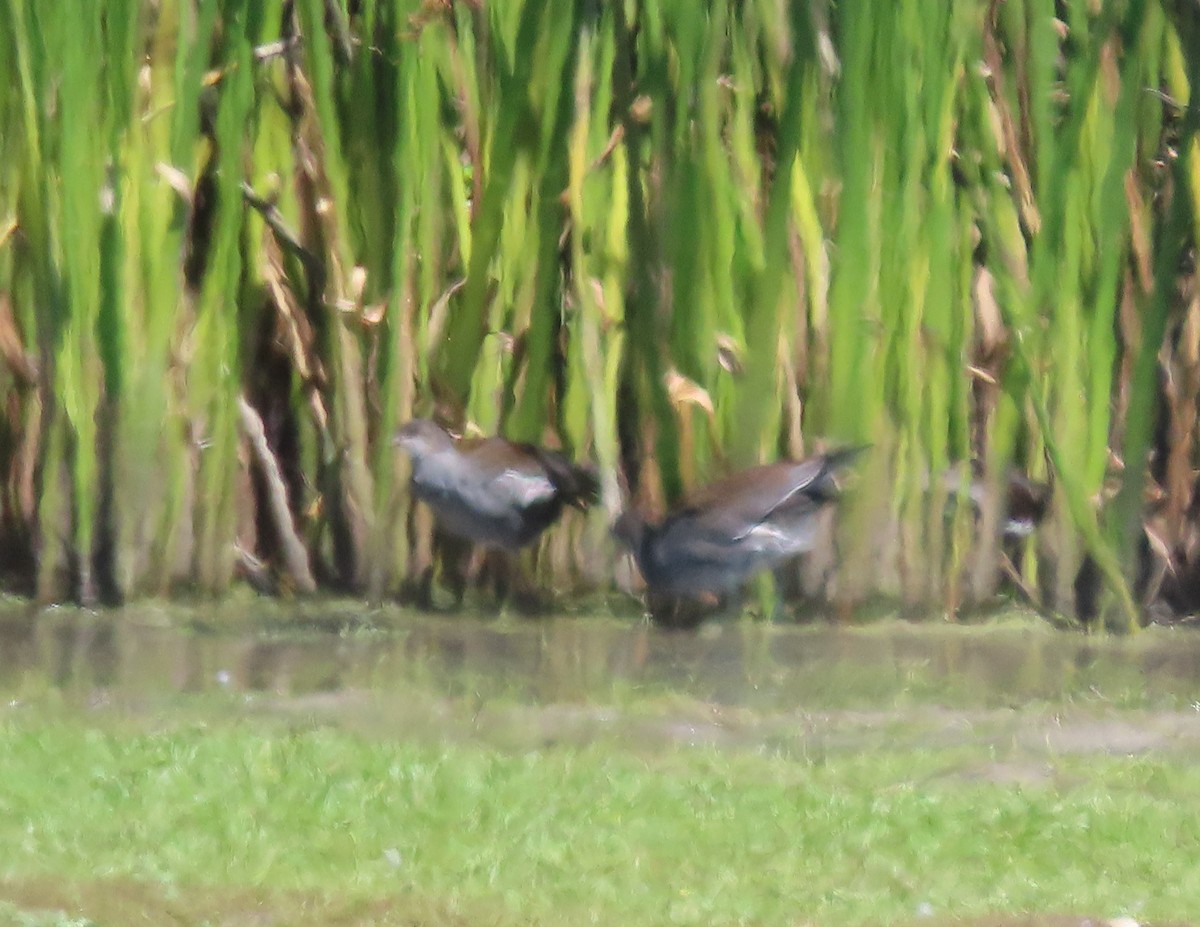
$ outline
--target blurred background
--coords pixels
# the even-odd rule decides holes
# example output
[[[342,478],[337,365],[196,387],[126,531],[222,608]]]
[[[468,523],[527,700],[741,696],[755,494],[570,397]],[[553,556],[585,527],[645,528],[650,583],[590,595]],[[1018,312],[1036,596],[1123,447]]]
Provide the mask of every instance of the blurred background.
[[[498,434],[560,448],[599,467],[605,505],[546,534],[532,560],[539,583],[571,596],[611,589],[615,558],[606,528],[627,497],[653,511],[738,466],[870,442],[824,557],[760,587],[762,601],[835,603],[847,613],[873,600],[940,617],[1006,590],[1059,617],[1118,628],[1185,617],[1200,607],[1196,454],[1200,327],[1195,248],[1200,192],[1194,89],[1200,79],[1200,9],[1193,0],[1082,2],[947,0],[536,2],[532,0],[111,0],[10,1],[0,13],[0,584],[43,601],[109,602],[175,592],[223,593],[239,582],[280,595],[328,591],[402,599],[430,565],[457,562],[405,491],[408,462],[390,446],[394,427],[414,415],[432,416],[465,434]],[[1032,479],[1049,501],[1036,532],[1004,534],[1003,503],[1015,478]],[[940,476],[973,460],[980,490],[968,506],[965,483]]]

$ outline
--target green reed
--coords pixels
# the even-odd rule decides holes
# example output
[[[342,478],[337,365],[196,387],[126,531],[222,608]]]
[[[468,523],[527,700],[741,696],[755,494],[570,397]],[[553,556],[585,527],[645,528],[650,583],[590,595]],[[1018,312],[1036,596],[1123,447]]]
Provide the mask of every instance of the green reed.
[[[5,541],[37,564],[36,592],[45,599],[120,597],[187,586],[218,593],[238,575],[286,592],[320,584],[377,596],[394,593],[434,554],[425,517],[413,518],[389,437],[400,420],[433,412],[465,429],[557,444],[601,466],[606,514],[569,520],[542,545],[537,572],[552,585],[609,583],[604,523],[629,495],[657,507],[733,467],[851,441],[874,445],[838,532],[838,594],[847,604],[875,594],[948,607],[994,593],[997,513],[985,506],[978,531],[963,505],[949,521],[945,467],[976,455],[995,487],[1011,465],[1054,483],[1052,516],[1015,564],[1026,593],[1058,613],[1076,610],[1074,579],[1087,560],[1103,575],[1107,623],[1135,623],[1143,489],[1160,395],[1160,348],[1173,346],[1181,253],[1195,236],[1195,29],[1184,10],[1145,1],[1070,6],[1062,23],[1049,2],[678,3],[472,3],[168,0],[158,5],[4,2],[0,14],[3,65],[0,220],[19,230],[0,243],[0,291],[13,305],[11,341],[39,363],[34,384],[0,370],[0,385],[11,398],[3,440]],[[1172,539],[1182,536],[1195,403],[1169,401]],[[263,420],[266,445],[254,444],[240,398]]]

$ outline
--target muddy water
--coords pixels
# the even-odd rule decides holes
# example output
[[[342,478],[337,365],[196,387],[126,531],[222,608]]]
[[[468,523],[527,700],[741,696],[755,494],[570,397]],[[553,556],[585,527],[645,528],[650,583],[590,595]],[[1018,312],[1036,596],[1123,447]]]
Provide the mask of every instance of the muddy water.
[[[1040,752],[1180,750],[1200,752],[1200,632],[1156,628],[1130,638],[1095,638],[1055,632],[1028,618],[977,627],[892,622],[863,628],[735,623],[709,626],[697,633],[664,631],[630,619],[578,618],[507,621],[365,609],[354,605],[288,607],[271,604],[185,611],[144,608],[100,615],[69,610],[0,614],[0,702],[11,710],[48,701],[72,711],[233,712],[454,740],[478,739],[514,749],[553,742],[612,740],[643,750],[680,743],[805,752],[862,748],[877,744],[995,743],[1035,758]],[[988,775],[1023,777],[1021,763]]]

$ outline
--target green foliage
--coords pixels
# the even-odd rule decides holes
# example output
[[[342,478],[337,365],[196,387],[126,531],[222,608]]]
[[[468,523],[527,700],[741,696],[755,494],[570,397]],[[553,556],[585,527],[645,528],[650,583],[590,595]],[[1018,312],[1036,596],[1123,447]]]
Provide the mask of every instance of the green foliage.
[[[1195,30],[1185,14],[1149,1],[1069,6],[1063,23],[1050,3],[967,0],[566,4],[172,0],[160,4],[6,1],[0,11],[3,68],[0,221],[19,229],[0,244],[0,291],[14,308],[0,342],[37,360],[34,385],[0,372],[0,386],[14,396],[0,451],[12,485],[34,489],[5,497],[4,542],[35,560],[42,598],[114,598],[186,584],[216,593],[261,556],[277,588],[302,587],[305,569],[280,553],[293,534],[325,584],[381,596],[424,567],[428,529],[411,522],[389,436],[403,418],[434,412],[457,426],[561,445],[600,462],[609,516],[626,485],[639,502],[657,506],[729,468],[833,443],[870,442],[875,448],[840,534],[840,594],[849,601],[875,593],[955,607],[966,572],[977,598],[994,587],[995,515],[972,540],[967,517],[946,521],[946,491],[932,474],[973,455],[996,486],[1011,464],[1054,483],[1052,516],[1019,565],[1029,594],[1061,613],[1074,610],[1074,576],[1090,560],[1106,581],[1105,619],[1118,628],[1136,624],[1143,487],[1148,456],[1174,454],[1166,549],[1182,549],[1196,405],[1170,406],[1177,448],[1154,446],[1163,352],[1198,309],[1179,294],[1181,257],[1195,238]],[[601,530],[573,523],[546,543],[555,583],[598,560]],[[278,468],[255,459],[238,430],[240,397],[261,415]],[[264,493],[286,493],[291,522],[273,523]],[[1181,355],[1175,375],[1191,378],[1196,362]]]
[[[176,911],[187,911],[189,890],[202,887],[210,897],[279,896],[278,915],[290,920],[288,896],[381,899],[404,911],[408,898],[437,899],[448,909],[486,911],[494,923],[757,924],[906,922],[926,907],[940,916],[961,917],[1054,911],[1103,916],[1130,912],[1156,922],[1189,918],[1200,895],[1196,866],[1197,787],[1186,760],[1056,756],[1030,766],[1046,779],[1018,785],[988,777],[1006,764],[990,750],[918,747],[791,757],[692,748],[643,757],[601,746],[513,753],[365,739],[328,727],[287,730],[266,721],[155,725],[154,732],[84,728],[72,723],[38,724],[34,715],[0,724],[0,837],[7,846],[3,877],[15,884],[45,876],[96,893],[104,884],[170,886]]]

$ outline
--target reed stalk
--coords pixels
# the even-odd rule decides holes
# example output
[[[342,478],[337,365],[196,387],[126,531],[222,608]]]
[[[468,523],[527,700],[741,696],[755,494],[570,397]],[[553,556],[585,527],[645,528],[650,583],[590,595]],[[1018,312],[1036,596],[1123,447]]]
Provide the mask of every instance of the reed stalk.
[[[819,592],[849,604],[870,595],[952,612],[1005,586],[1050,611],[1092,618],[1086,576],[1099,571],[1103,622],[1121,630],[1145,620],[1147,543],[1167,565],[1173,608],[1186,608],[1187,527],[1196,432],[1188,338],[1198,206],[1195,141],[1196,25],[1187,5],[1130,0],[1099,5],[983,0],[569,4],[177,0],[157,4],[2,1],[0,187],[0,387],[9,399],[0,440],[3,539],[43,599],[112,599],[188,586],[219,594],[241,573],[286,590],[304,544],[315,584],[381,597],[408,589],[439,549],[404,492],[405,464],[389,443],[401,420],[430,413],[463,430],[552,444],[599,463],[608,518],[631,498],[658,509],[734,467],[853,441],[874,445],[838,530],[837,570]],[[999,507],[955,505],[940,474],[974,456],[995,490],[1012,467],[1054,485],[1050,516],[1031,541],[1001,544]],[[555,587],[608,584],[606,518],[569,519],[540,552],[539,577]],[[1003,547],[1015,556],[1015,585],[995,568]]]

